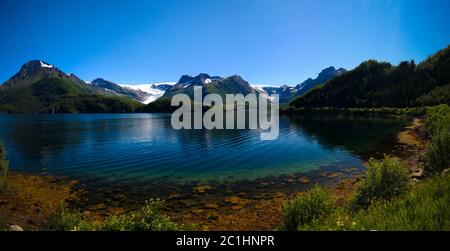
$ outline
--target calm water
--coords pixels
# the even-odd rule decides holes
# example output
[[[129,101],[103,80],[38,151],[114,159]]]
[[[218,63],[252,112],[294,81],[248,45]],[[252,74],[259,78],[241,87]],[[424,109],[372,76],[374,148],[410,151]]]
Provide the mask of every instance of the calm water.
[[[101,179],[109,182],[128,181],[150,182],[160,180],[178,182],[194,181],[255,179],[272,175],[306,172],[325,166],[361,166],[363,162],[362,156],[369,154],[389,139],[405,125],[406,121],[390,118],[373,118],[289,117],[280,117],[280,137],[274,141],[260,141],[260,132],[255,130],[173,130],[170,123],[170,115],[152,114],[134,114],[116,115],[0,115],[0,139],[7,148],[11,169],[30,172],[66,176],[81,179]]]

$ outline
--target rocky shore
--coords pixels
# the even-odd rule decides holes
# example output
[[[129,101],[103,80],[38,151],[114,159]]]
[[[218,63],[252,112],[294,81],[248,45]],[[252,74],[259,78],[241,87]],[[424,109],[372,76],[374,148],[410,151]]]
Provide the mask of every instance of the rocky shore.
[[[61,179],[51,177],[9,172],[7,179],[7,187],[0,195],[0,229],[4,229],[17,231],[22,229],[27,231],[37,230],[41,230],[45,222],[49,215],[59,209],[64,201],[72,199],[77,196],[72,189],[76,181]]]

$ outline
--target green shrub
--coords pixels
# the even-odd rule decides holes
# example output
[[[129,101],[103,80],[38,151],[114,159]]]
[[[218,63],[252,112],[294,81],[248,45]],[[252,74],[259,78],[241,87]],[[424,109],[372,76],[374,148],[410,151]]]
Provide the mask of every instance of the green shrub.
[[[428,132],[433,136],[444,130],[450,130],[450,107],[447,105],[443,104],[438,106],[432,107],[429,108],[426,114],[425,122],[425,126]]]
[[[89,224],[85,219],[83,214],[78,211],[72,212],[67,209],[63,204],[60,209],[51,215],[50,216],[47,222],[46,228],[50,231],[83,231],[94,230],[93,224]]]
[[[440,172],[445,169],[450,167],[450,130],[443,130],[436,133],[432,138],[431,142],[427,147],[423,156],[421,160],[425,171],[434,174]]]
[[[424,170],[430,173],[436,173],[442,171],[443,169],[450,168],[450,107],[447,105],[439,105],[428,109],[425,121],[425,126],[427,130],[432,136],[431,142],[427,147],[424,154],[421,159]]]
[[[311,228],[308,226],[318,224],[332,213],[336,207],[334,201],[326,190],[318,186],[317,186],[285,204],[284,209],[284,222],[282,228],[283,230],[294,231]]]
[[[106,231],[173,231],[177,230],[177,225],[171,222],[169,217],[163,213],[164,201],[157,199],[152,199],[154,200],[147,201],[144,206],[140,211],[135,212],[118,216],[111,217],[104,222],[101,227],[101,230]]]
[[[82,213],[76,211],[71,213],[67,208],[63,207],[55,213],[49,217],[47,224],[47,229],[51,231],[174,231],[178,229],[178,226],[169,220],[171,219],[163,213],[164,201],[157,199],[151,199],[153,200],[146,201],[144,207],[138,211],[116,216],[112,216],[108,218],[103,222],[92,222],[87,220]]]
[[[356,209],[366,208],[372,204],[372,202],[379,200],[389,200],[397,196],[403,195],[408,189],[410,181],[409,172],[405,164],[398,159],[385,156],[383,160],[378,161],[374,159],[371,159],[368,164],[368,171],[366,176],[361,183],[358,184],[355,195],[350,204],[351,209],[355,210]]]
[[[355,212],[349,212],[340,208],[324,220],[316,224],[312,224],[302,229],[317,231],[368,231],[372,230],[383,231],[450,231],[450,172],[441,176],[435,176],[415,186],[402,196],[397,197],[390,200],[381,200],[375,201],[366,209],[360,209]]]
[[[5,159],[6,155],[6,152],[4,147],[0,142],[0,191],[1,193],[4,189],[6,185],[6,178],[9,166],[9,164],[8,160]]]
[[[429,180],[415,187],[403,197],[395,199],[389,202],[385,201],[375,203],[367,211],[362,210],[353,218],[354,225],[353,230],[368,230],[391,231],[436,231],[441,230],[450,231],[450,173],[440,177],[439,176]]]

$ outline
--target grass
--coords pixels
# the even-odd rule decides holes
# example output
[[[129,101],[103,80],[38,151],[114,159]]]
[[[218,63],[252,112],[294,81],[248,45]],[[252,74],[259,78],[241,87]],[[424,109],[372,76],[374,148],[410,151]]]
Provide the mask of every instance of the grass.
[[[139,210],[121,215],[108,217],[105,221],[101,222],[90,221],[81,213],[77,211],[71,213],[66,207],[62,206],[60,210],[50,216],[45,229],[52,231],[174,231],[179,229],[182,227],[170,221],[170,218],[163,213],[164,203],[162,200],[157,199],[153,199],[146,202],[144,206]]]

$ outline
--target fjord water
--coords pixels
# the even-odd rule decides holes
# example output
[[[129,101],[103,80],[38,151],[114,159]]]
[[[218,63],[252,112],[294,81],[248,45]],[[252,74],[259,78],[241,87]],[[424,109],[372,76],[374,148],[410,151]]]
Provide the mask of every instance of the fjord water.
[[[6,146],[11,169],[16,171],[63,176],[84,180],[93,178],[110,182],[130,181],[135,182],[169,181],[174,182],[248,180],[264,177],[285,174],[306,172],[326,166],[347,167],[355,166],[362,167],[364,156],[371,153],[391,139],[405,125],[406,121],[394,118],[322,117],[284,116],[280,117],[280,134],[278,139],[273,141],[261,141],[259,130],[173,130],[171,124],[169,114],[81,114],[79,115],[0,115],[0,139]]]

